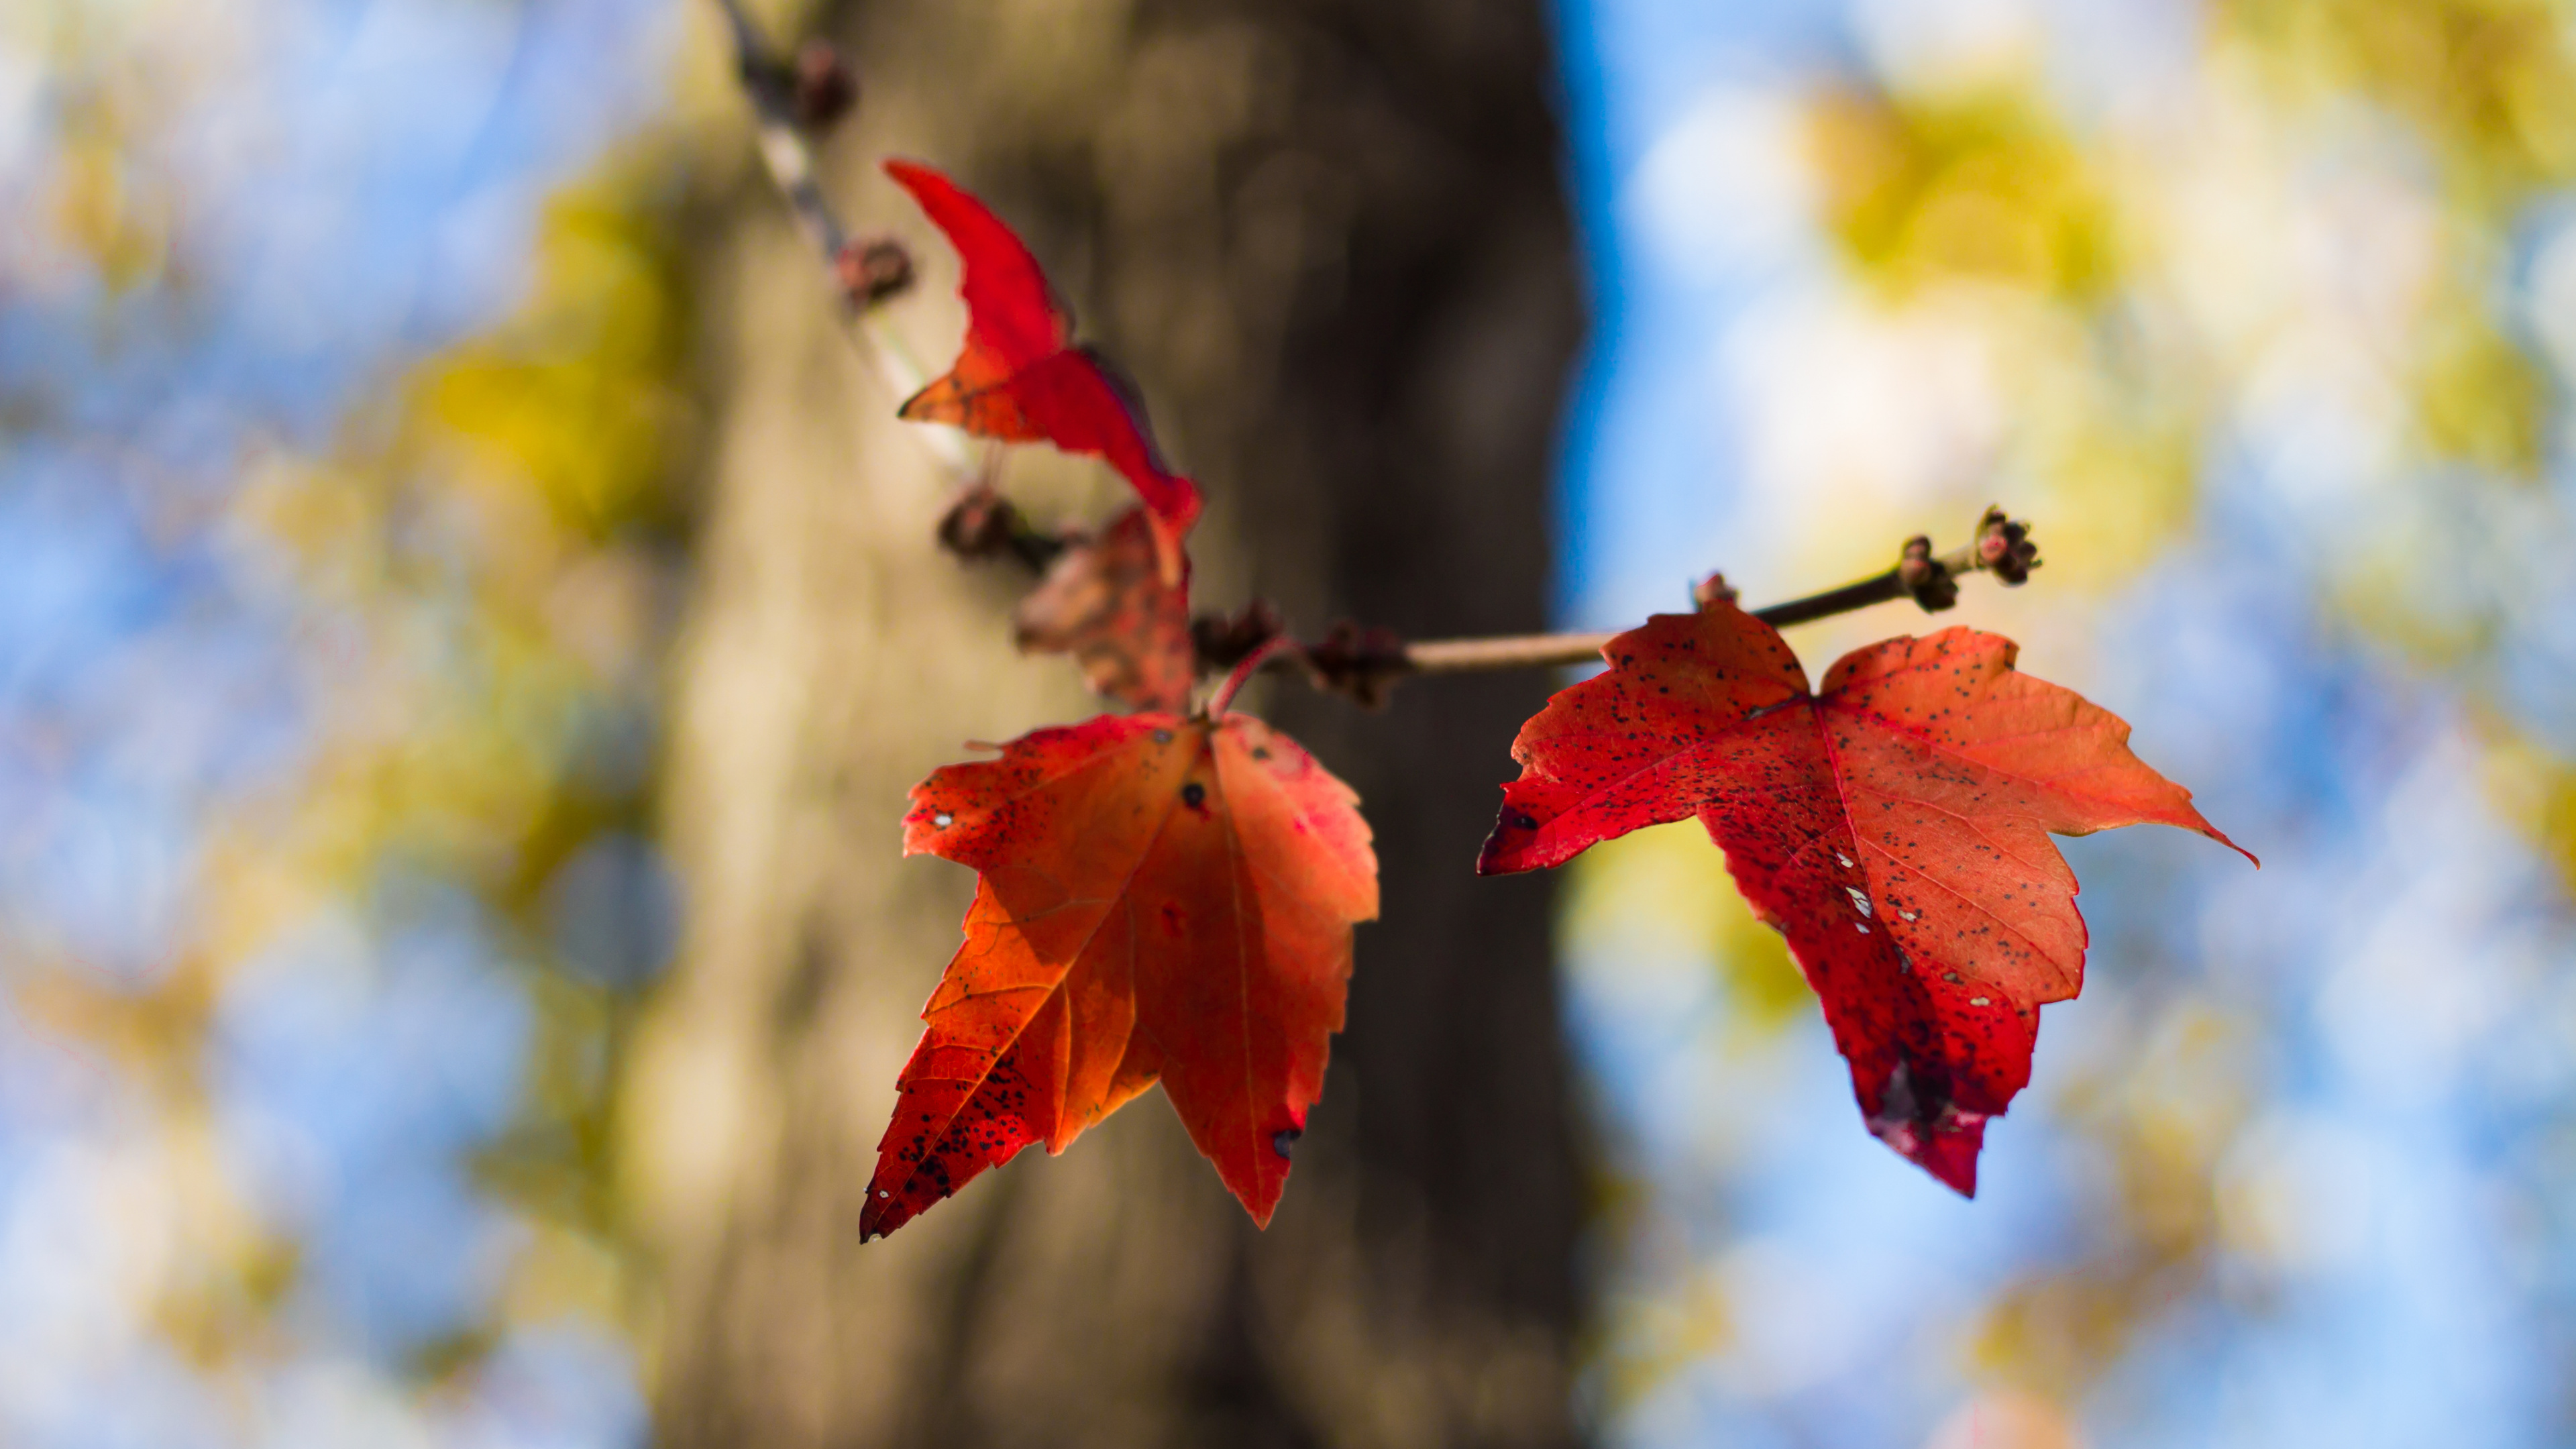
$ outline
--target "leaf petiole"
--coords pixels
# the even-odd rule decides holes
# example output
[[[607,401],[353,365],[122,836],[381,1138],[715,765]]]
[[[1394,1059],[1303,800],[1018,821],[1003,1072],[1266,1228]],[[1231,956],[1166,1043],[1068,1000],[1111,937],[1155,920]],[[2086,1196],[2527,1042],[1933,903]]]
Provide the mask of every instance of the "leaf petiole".
[[[1291,637],[1281,634],[1267,640],[1238,662],[1210,695],[1201,711],[1202,717],[1222,719],[1238,691],[1258,672],[1275,658],[1292,654],[1303,656],[1305,650]]]

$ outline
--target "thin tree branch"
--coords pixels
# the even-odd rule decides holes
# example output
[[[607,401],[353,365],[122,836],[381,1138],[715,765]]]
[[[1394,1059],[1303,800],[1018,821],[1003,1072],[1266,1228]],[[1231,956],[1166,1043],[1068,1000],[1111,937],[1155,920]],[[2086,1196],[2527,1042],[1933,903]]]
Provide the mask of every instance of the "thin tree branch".
[[[740,0],[716,0],[733,34],[737,52],[737,74],[756,116],[758,146],[771,176],[790,205],[800,227],[828,267],[837,272],[848,234],[820,190],[813,156],[795,115],[793,73],[771,48]]]
[[[1347,693],[1365,704],[1378,704],[1395,681],[1414,674],[1447,674],[1586,664],[1596,660],[1615,632],[1590,632],[1405,642],[1383,629],[1361,630],[1345,623],[1316,643],[1272,653],[1261,662],[1276,669],[1298,662],[1316,687]],[[2020,585],[2039,561],[2025,522],[2009,519],[2000,507],[1990,507],[1979,521],[1976,541],[1945,554],[1933,555],[1928,537],[1909,539],[1897,565],[1883,573],[1824,592],[1750,611],[1776,628],[1809,622],[1911,596],[1926,613],[1954,607],[1960,576],[1992,572],[2008,586]],[[1276,640],[1232,621],[1212,623],[1199,632],[1203,662],[1211,667],[1241,666],[1247,649],[1270,649]],[[1736,595],[1714,574],[1693,591],[1702,608]]]
[[[1408,671],[1427,674],[1467,672],[1592,662],[1617,631],[1414,642],[1403,646]],[[1926,612],[1936,612],[1954,605],[1957,576],[1994,569],[1975,543],[1929,559],[1937,578],[1950,582],[1946,596],[1937,603],[1925,598],[1926,585],[1908,583],[1904,563],[1872,577],[1825,591],[1748,611],[1778,629],[1811,622],[1914,595]],[[1989,511],[1990,525],[2007,525],[1999,509]],[[2023,568],[2036,565],[2035,545]],[[2007,579],[2008,587],[2023,580]]]
[[[766,168],[822,262],[864,357],[897,400],[911,397],[928,381],[925,373],[879,313],[877,303],[908,288],[911,277],[910,259],[891,241],[855,243],[823,193],[806,127],[799,120],[798,71],[780,59],[740,0],[715,0],[733,35],[737,51],[737,74],[754,112],[758,149]],[[963,478],[970,462],[964,437],[950,428],[915,429],[938,460]]]
[[[1401,670],[1413,674],[1448,674],[1581,664],[1597,660],[1603,647],[1616,635],[1616,631],[1472,638],[1410,642],[1401,646]]]

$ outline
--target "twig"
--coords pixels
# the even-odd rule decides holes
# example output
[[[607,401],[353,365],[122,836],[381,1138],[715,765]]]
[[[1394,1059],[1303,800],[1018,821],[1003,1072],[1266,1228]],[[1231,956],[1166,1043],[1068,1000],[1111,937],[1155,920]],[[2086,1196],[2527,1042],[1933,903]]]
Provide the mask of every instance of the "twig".
[[[2004,578],[2004,586],[2020,585],[2039,561],[2037,544],[2030,544],[2030,526],[2005,519],[2003,508],[1990,508],[1978,522],[1978,541],[1935,557],[1930,539],[1908,539],[1904,559],[1885,573],[1817,593],[1753,609],[1752,616],[1779,630],[1911,596],[1929,615],[1958,604],[1958,577],[1976,572],[2001,572],[1994,559],[2020,561],[2020,578]],[[1618,632],[1595,634],[1526,634],[1496,639],[1431,639],[1404,647],[1404,667],[1411,673],[1457,673],[1591,663]],[[1986,558],[1986,536],[2007,536],[2007,547]]]
[[[1259,650],[1265,665],[1295,658],[1319,688],[1349,693],[1364,704],[1376,705],[1396,680],[1413,674],[1446,674],[1583,664],[1595,661],[1615,632],[1590,632],[1405,642],[1385,630],[1338,625],[1324,640],[1289,651],[1273,650],[1277,639],[1244,637],[1257,632],[1238,621],[1203,621],[1198,636],[1204,662],[1217,668],[1232,664],[1241,672],[1245,649]],[[1750,612],[1777,628],[1809,622],[1910,596],[1928,613],[1955,606],[1959,576],[1991,571],[2008,586],[2020,585],[2039,561],[2026,524],[1991,506],[1980,519],[1975,542],[1945,554],[1933,555],[1928,537],[1909,539],[1896,566],[1868,579]],[[1736,597],[1720,576],[1712,575],[1693,591],[1701,606]]]
[[[1576,664],[1594,661],[1617,631],[1491,637],[1411,642],[1401,647],[1401,668],[1404,673],[1427,674],[1464,673]]]
[[[772,177],[790,205],[800,227],[828,266],[837,269],[848,235],[821,192],[812,155],[795,117],[792,70],[778,60],[740,0],[716,0],[733,34],[737,51],[737,73],[756,116],[759,149]]]
[[[910,398],[927,382],[926,374],[882,318],[874,304],[908,286],[911,266],[900,250],[884,240],[856,245],[821,191],[812,149],[798,115],[798,72],[780,60],[740,0],[715,0],[733,34],[738,55],[737,73],[754,112],[759,152],[769,173],[825,267],[863,354],[896,399]],[[916,429],[941,463],[962,476],[969,463],[964,437],[951,429]]]

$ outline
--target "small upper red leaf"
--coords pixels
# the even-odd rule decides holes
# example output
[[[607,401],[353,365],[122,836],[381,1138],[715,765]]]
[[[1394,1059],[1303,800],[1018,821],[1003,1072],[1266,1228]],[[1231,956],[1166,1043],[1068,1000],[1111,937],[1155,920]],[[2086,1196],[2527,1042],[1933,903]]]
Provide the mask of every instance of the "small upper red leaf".
[[[1776,630],[1728,602],[1692,615],[1661,615],[1604,646],[1610,670],[1561,692],[1521,730],[1512,753],[1524,765],[1478,864],[1488,874],[1556,865],[1604,838],[1696,814],[1721,849],[1739,889],[1760,916],[1783,931],[1822,1003],[1870,1130],[1954,1189],[1972,1196],[1984,1125],[2027,1083],[2040,1005],[2077,995],[2087,941],[2072,873],[2049,838],[2149,822],[2180,826],[2232,845],[2191,806],[2189,793],[2135,759],[2124,722],[2069,691],[2016,672],[2011,641],[1962,628],[1884,642],[1844,656],[1812,695],[1802,668]]]
[[[1377,913],[1376,862],[1353,794],[1290,739],[1241,714],[1216,721],[1146,713],[1033,732],[1005,746],[998,760],[946,766],[915,789],[906,822],[906,853],[933,852],[980,872],[963,943],[923,1013],[927,1029],[906,1068],[860,1223],[863,1236],[887,1233],[1034,1141],[1055,1151],[1159,1079],[1194,1142],[1258,1223],[1267,1223],[1288,1175],[1290,1151],[1321,1088],[1332,1034],[1341,1028],[1354,924]]]
[[[1004,441],[1046,441],[1067,452],[1102,457],[1133,485],[1168,541],[1179,539],[1201,510],[1201,494],[1191,479],[1172,473],[1159,454],[1133,387],[1095,352],[1072,344],[1072,314],[1053,293],[1033,255],[991,210],[936,170],[895,159],[884,164],[888,174],[911,193],[960,253],[968,326],[964,347],[953,369],[901,405],[900,417],[943,423]]]

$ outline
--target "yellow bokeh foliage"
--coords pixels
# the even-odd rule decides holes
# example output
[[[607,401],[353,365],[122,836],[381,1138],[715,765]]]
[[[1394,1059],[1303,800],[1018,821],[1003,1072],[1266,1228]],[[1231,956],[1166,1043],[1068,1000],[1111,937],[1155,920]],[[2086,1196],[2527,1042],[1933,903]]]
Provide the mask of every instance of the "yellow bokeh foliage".
[[[1571,945],[1611,958],[1672,957],[1715,960],[1727,991],[1729,1025],[1758,1033],[1772,1032],[1815,1003],[1780,934],[1754,917],[1726,873],[1722,855],[1695,820],[1638,830],[1590,848],[1569,867],[1571,878],[1561,928]]]
[[[1864,277],[1892,297],[1943,280],[1973,280],[2029,289],[2053,298],[2097,299],[2118,277],[2117,233],[2100,177],[2086,156],[2029,92],[1997,86],[1958,96],[1911,97],[1850,87],[1827,89],[1811,102],[1809,123],[1812,161],[1822,182],[1825,223]]]
[[[2220,1219],[2213,1184],[2221,1160],[2253,1107],[2251,1042],[2245,1024],[2209,1001],[2186,994],[2166,1004],[2145,1034],[2108,1059],[2096,1060],[2065,1090],[2055,1110],[2099,1144],[2108,1188],[2085,1255],[2062,1267],[2040,1270],[2004,1287],[1980,1310],[1967,1337],[1969,1368],[1979,1376],[2019,1385],[2071,1402],[2118,1362],[2137,1334],[2169,1305],[2204,1289],[2215,1266]]]
[[[550,202],[537,251],[537,282],[531,303],[508,330],[467,344],[416,379],[418,416],[472,447],[466,475],[504,495],[526,489],[545,502],[555,529],[591,544],[634,530],[667,531],[677,520],[667,461],[683,439],[689,414],[674,381],[689,342],[674,252],[603,189],[561,193]]]
[[[2294,105],[2316,108],[2348,104],[2354,97],[2386,108],[2412,127],[2436,153],[2446,187],[2462,205],[2499,219],[2537,189],[2576,176],[2576,13],[2560,0],[2223,0],[2212,7],[2212,28],[2218,44],[2239,46],[2258,59],[2273,90]]]

